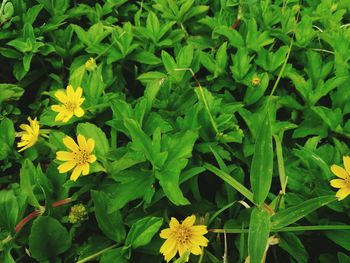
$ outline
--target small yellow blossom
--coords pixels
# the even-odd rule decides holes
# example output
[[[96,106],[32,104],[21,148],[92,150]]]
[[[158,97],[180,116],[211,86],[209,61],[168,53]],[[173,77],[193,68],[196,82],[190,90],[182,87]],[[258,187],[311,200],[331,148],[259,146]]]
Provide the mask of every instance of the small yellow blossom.
[[[95,59],[93,58],[88,58],[90,59],[86,61],[85,65],[85,69],[89,71],[91,71],[95,70],[97,66],[96,63]]]
[[[78,204],[71,207],[70,212],[68,216],[68,219],[70,223],[74,224],[79,222],[84,221],[88,219],[88,213],[86,207],[82,204]]]
[[[17,152],[20,152],[28,148],[33,146],[37,141],[39,137],[40,133],[40,130],[39,123],[35,117],[33,121],[30,117],[28,117],[29,125],[27,124],[21,124],[20,127],[23,131],[18,132],[16,136],[21,137],[21,141],[17,143],[17,147],[22,148]]]
[[[201,247],[204,247],[208,245],[208,239],[202,236],[207,233],[207,227],[204,225],[194,225],[196,219],[195,215],[193,215],[188,217],[180,224],[176,218],[172,217],[169,224],[170,228],[165,229],[160,232],[160,237],[166,240],[162,246],[161,245],[160,251],[164,256],[165,260],[168,262],[175,256],[178,251],[180,257],[187,252],[189,252],[195,255],[201,255],[202,251]]]
[[[331,186],[335,188],[341,188],[337,191],[336,196],[340,202],[341,199],[342,200],[347,197],[350,193],[350,157],[348,156],[344,156],[343,159],[344,166],[345,168],[342,167],[337,165],[332,165],[331,167],[331,171],[338,177],[342,179],[334,179],[330,181]]]
[[[55,121],[59,121],[68,122],[73,116],[74,115],[77,117],[81,117],[84,115],[84,111],[81,107],[81,105],[85,99],[81,96],[83,91],[81,87],[78,87],[75,92],[73,88],[71,85],[68,85],[65,91],[60,90],[55,93],[55,97],[63,104],[59,105],[52,105],[51,108],[53,111],[58,112],[57,117],[56,115]]]
[[[87,175],[89,172],[90,164],[96,161],[96,156],[92,154],[95,145],[95,141],[89,137],[88,141],[84,136],[79,134],[77,137],[78,145],[71,137],[67,136],[62,140],[64,144],[71,152],[64,151],[60,151],[56,152],[56,158],[61,161],[66,161],[58,167],[59,173],[64,173],[72,169],[74,169],[70,177],[71,180],[76,181],[80,175]]]
[[[255,76],[254,76],[251,81],[252,85],[254,86],[258,86],[260,84],[261,80],[259,77]]]

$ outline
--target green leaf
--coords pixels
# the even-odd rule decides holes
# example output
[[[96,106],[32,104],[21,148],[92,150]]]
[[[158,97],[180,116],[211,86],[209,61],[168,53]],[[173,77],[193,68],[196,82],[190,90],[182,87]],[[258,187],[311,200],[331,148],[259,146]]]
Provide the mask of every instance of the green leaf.
[[[61,225],[59,221],[49,216],[41,216],[34,221],[31,230],[29,237],[29,250],[33,258],[39,261],[44,261],[54,257],[68,250],[71,245],[71,237],[66,228]]]
[[[0,215],[1,213],[0,222],[0,229],[5,229],[10,233],[14,232],[15,224],[16,226],[19,210],[19,206],[13,191],[11,190],[5,191],[7,190],[3,190],[1,191],[0,192]]]
[[[34,193],[33,188],[35,187],[35,183],[34,178],[36,177],[36,173],[37,173],[36,169],[32,162],[28,159],[25,159],[20,170],[20,185],[22,193],[28,198],[28,203],[33,206],[37,208],[41,207]]]
[[[96,153],[97,159],[100,158],[105,158],[107,153],[108,153],[109,148],[109,144],[106,136],[102,129],[91,123],[79,123],[77,127],[77,134],[81,134],[81,135],[85,136],[86,139],[91,138],[95,141],[95,146],[94,150]]]
[[[186,166],[188,162],[188,158],[191,157],[194,144],[198,137],[198,133],[193,131],[187,131],[184,133],[180,133],[170,136],[164,136],[164,139],[162,141],[162,147],[168,151],[168,158],[163,167],[160,171],[156,171],[155,175],[163,189],[166,195],[170,201],[177,205],[186,205],[190,202],[184,197],[180,188],[179,187],[179,177],[181,172]]]
[[[280,232],[282,233],[279,233],[280,239],[280,241],[279,245],[282,249],[286,251],[296,260],[301,263],[307,263],[308,261],[308,254],[303,244],[297,236],[293,233],[287,233],[289,232],[284,233]]]
[[[263,260],[268,241],[270,230],[270,217],[269,213],[265,210],[257,207],[254,207],[251,214],[249,226],[248,241],[248,251],[250,258],[250,262],[255,263],[262,262]]]
[[[260,131],[258,134],[255,144],[253,159],[251,164],[250,177],[251,186],[253,191],[254,197],[254,201],[258,204],[262,204],[265,200],[269,192],[271,186],[273,167],[273,157],[272,138],[272,134],[269,114],[267,112],[263,122],[260,126]]]
[[[122,263],[126,263],[128,262],[125,256],[124,257],[125,251],[122,249],[124,248],[118,248],[110,250],[103,254],[99,262],[102,263],[108,263],[115,262]]]
[[[5,101],[16,100],[20,99],[24,92],[24,89],[16,85],[12,84],[0,84],[0,105]]]
[[[125,237],[126,232],[122,220],[121,215],[119,210],[116,210],[111,213],[108,213],[108,206],[110,199],[107,194],[101,191],[91,191],[92,201],[93,199],[95,210],[95,216],[99,227],[103,232],[106,236],[115,241],[118,242],[122,241]]]
[[[10,119],[6,118],[5,118],[1,121],[0,126],[0,132],[1,130],[0,137],[0,160],[4,160],[11,153],[13,148],[13,144],[15,140],[15,131],[13,123]]]
[[[124,124],[125,126],[128,130],[131,136],[133,143],[133,145],[137,150],[142,152],[145,156],[152,164],[154,168],[158,169],[162,167],[167,156],[167,152],[160,152],[160,148],[155,146],[150,137],[145,134],[138,123],[134,120],[130,119],[125,119],[125,123]]]
[[[311,213],[317,209],[334,201],[338,199],[334,196],[320,196],[322,197],[317,197],[303,202],[303,203],[288,208],[280,211],[275,214],[271,217],[271,224],[273,229],[279,229],[289,225],[295,222]]]
[[[128,170],[114,173],[115,171],[113,170],[112,178],[120,183],[115,187],[115,191],[112,197],[114,201],[110,203],[109,212],[112,212],[122,208],[129,202],[137,199],[142,198],[147,202],[147,197],[153,195],[154,189],[151,187],[154,182],[154,177],[151,176],[150,172],[146,172],[137,170]]]
[[[135,249],[139,247],[147,245],[158,231],[163,222],[163,219],[158,217],[152,217],[148,216],[139,220],[135,223],[132,226],[129,232],[125,241],[125,246],[131,247]]]

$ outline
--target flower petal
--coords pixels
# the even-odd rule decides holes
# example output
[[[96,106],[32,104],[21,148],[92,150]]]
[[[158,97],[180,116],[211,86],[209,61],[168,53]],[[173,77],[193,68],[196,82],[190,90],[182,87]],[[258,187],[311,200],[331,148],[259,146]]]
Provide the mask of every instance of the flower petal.
[[[170,238],[173,231],[169,228],[165,228],[167,229],[163,229],[160,233],[160,237],[164,239],[166,239]]]
[[[337,165],[332,165],[331,168],[331,170],[337,177],[345,179],[346,178],[349,176],[345,169]]]
[[[74,115],[78,117],[82,117],[84,114],[84,110],[80,107],[76,107],[74,110]]]
[[[173,250],[172,250],[168,253],[164,255],[166,261],[168,262],[176,255],[177,251],[177,247],[175,246]]]
[[[76,102],[80,102],[78,101],[80,100],[82,96],[83,90],[81,87],[78,87],[75,92],[75,94],[74,98]]]
[[[83,150],[87,151],[87,147],[88,148],[86,139],[83,135],[79,134],[78,134],[77,138],[78,142],[78,144],[81,150]]]
[[[337,188],[342,188],[347,186],[347,185],[345,181],[346,180],[340,179],[334,179],[330,181],[331,186]]]
[[[336,194],[336,198],[337,196],[339,201],[340,201],[346,198],[350,193],[350,189],[349,187],[346,187],[339,189],[337,193]]]
[[[90,163],[91,163],[95,162],[97,158],[96,157],[95,155],[90,155],[88,161]]]
[[[202,252],[201,248],[197,245],[193,246],[191,249],[191,253],[195,255],[199,255],[203,253]]]
[[[69,85],[66,87],[66,91],[67,97],[68,97],[70,101],[74,100],[75,94],[74,90],[72,86],[73,85]]]
[[[55,96],[60,102],[64,104],[67,103],[67,102],[69,99],[64,91],[60,90],[55,92]]]
[[[93,150],[95,145],[95,141],[91,138],[90,137],[87,141],[87,150],[90,154]]]
[[[57,152],[56,153],[56,159],[63,161],[66,161],[75,160],[75,154],[71,152],[63,151],[59,151]]]
[[[85,163],[83,166],[82,175],[86,175],[89,174],[89,170],[90,166],[88,163]]]
[[[347,170],[348,175],[350,175],[350,157],[348,156],[343,156],[343,161],[346,172]]]
[[[177,243],[175,238],[170,238],[166,240],[163,244],[160,249],[160,252],[165,255],[172,251],[173,249],[177,247]]]
[[[190,215],[192,216],[187,217],[182,223],[183,226],[188,227],[192,227],[195,222],[196,218],[195,215]]]
[[[59,173],[64,173],[72,169],[73,169],[73,167],[77,164],[76,161],[67,161],[69,162],[65,162],[59,166],[58,167]]]
[[[191,238],[191,242],[194,244],[201,246],[207,246],[209,241],[208,240],[208,239],[201,235],[199,236],[193,235]]]
[[[52,105],[51,107],[51,111],[52,110],[56,112],[61,112],[66,109],[65,108],[65,107],[61,105]]]
[[[196,235],[203,235],[207,233],[208,233],[207,226],[203,225],[195,225],[197,226],[192,226],[191,229],[193,234]]]
[[[83,169],[83,166],[81,165],[77,165],[73,171],[70,177],[70,180],[75,181],[76,181],[81,174]]]
[[[78,151],[80,150],[78,145],[76,143],[70,136],[66,136],[63,140],[64,145],[72,151],[74,151],[72,152]]]
[[[175,218],[173,217],[172,216],[169,224],[170,228],[177,228],[180,224],[178,220]]]

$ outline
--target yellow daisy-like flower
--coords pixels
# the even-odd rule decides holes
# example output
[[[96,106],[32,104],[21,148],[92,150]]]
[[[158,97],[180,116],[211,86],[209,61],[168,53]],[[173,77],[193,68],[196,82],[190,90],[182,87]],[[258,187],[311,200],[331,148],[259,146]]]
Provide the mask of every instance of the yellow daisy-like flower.
[[[81,107],[81,105],[85,99],[82,96],[83,91],[81,87],[78,87],[75,92],[73,88],[71,85],[68,85],[65,91],[60,90],[55,93],[55,97],[63,104],[59,105],[52,105],[51,108],[53,111],[58,112],[57,117],[56,115],[55,121],[59,121],[68,122],[74,115],[77,117],[81,117],[84,115],[84,111]]]
[[[341,188],[337,191],[336,196],[340,202],[340,200],[342,200],[347,197],[350,193],[350,157],[348,156],[344,156],[343,158],[344,168],[337,165],[333,165],[331,166],[331,170],[336,176],[340,178],[341,179],[334,179],[330,181],[331,186],[337,188]]]
[[[74,169],[70,177],[71,180],[76,181],[80,175],[85,175],[89,174],[90,164],[96,161],[96,156],[92,154],[95,145],[95,141],[89,137],[88,141],[83,135],[78,135],[77,137],[78,145],[71,137],[67,136],[62,140],[64,144],[71,152],[64,151],[60,151],[56,152],[56,158],[61,161],[66,161],[58,167],[59,173],[64,173],[74,168]]]
[[[39,123],[35,117],[33,121],[30,117],[28,117],[29,125],[27,124],[21,124],[20,127],[23,131],[18,132],[16,136],[21,137],[21,141],[17,143],[17,147],[22,148],[17,151],[20,152],[28,148],[33,146],[37,141],[39,137],[40,133],[40,128]]]
[[[95,70],[97,66],[96,63],[95,59],[93,58],[88,58],[90,59],[86,61],[85,65],[85,69],[89,71],[91,71]]]
[[[169,224],[170,228],[165,229],[160,232],[160,238],[167,239],[161,247],[160,251],[164,256],[165,260],[168,262],[175,256],[178,251],[180,257],[188,251],[195,255],[201,255],[202,251],[201,247],[204,247],[208,245],[208,239],[202,236],[207,233],[207,227],[204,225],[194,225],[196,219],[195,215],[193,215],[188,217],[180,224],[176,218],[172,217]]]

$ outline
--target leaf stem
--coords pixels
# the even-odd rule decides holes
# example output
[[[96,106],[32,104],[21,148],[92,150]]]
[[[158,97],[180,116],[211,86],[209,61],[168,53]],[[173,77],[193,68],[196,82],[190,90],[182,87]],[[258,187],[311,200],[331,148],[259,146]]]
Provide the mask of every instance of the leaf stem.
[[[75,263],[82,263],[90,261],[90,260],[95,258],[108,251],[109,250],[110,250],[118,246],[118,244],[114,244],[114,245],[108,247],[93,254],[78,261]]]

